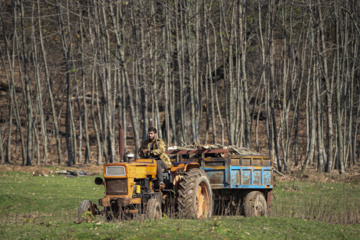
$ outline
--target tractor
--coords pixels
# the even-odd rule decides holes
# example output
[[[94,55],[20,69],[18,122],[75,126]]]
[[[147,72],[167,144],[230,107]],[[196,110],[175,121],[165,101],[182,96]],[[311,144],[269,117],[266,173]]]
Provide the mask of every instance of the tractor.
[[[160,186],[156,177],[157,169],[156,159],[140,159],[130,162],[109,163],[104,165],[104,179],[97,177],[94,182],[98,185],[105,185],[105,196],[99,200],[99,205],[104,208],[101,212],[95,204],[87,200],[83,201],[79,208],[79,218],[86,212],[91,212],[92,215],[100,214],[104,215],[109,219],[124,219],[144,216],[149,219],[162,219],[163,213],[171,217],[194,218],[201,219],[210,218],[213,213],[220,215],[235,215],[242,214],[248,217],[255,216],[267,216],[270,212],[273,193],[273,159],[260,153],[237,148],[232,146],[227,147],[213,145],[211,149],[197,147],[193,149],[174,149],[166,152],[172,160],[171,170],[163,172],[165,187]],[[123,132],[120,125],[120,156],[124,156]]]
[[[140,216],[144,216],[148,219],[161,219],[164,211],[169,215],[178,217],[203,219],[212,217],[213,207],[213,196],[209,179],[198,163],[194,162],[173,162],[171,170],[163,172],[165,187],[160,188],[156,176],[157,169],[156,159],[138,159],[131,162],[110,163],[104,165],[104,179],[97,177],[94,184],[105,186],[105,196],[99,200],[99,205],[104,208],[101,212],[96,205],[87,200],[83,201],[79,208],[79,219],[86,212],[90,212],[94,215],[100,214],[104,215],[108,219],[131,219]]]

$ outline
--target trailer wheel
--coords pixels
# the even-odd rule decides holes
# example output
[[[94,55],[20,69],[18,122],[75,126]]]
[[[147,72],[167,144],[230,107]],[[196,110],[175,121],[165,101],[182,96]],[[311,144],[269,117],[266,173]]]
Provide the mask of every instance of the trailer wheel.
[[[267,202],[262,192],[256,191],[251,191],[246,195],[244,203],[244,213],[245,217],[262,216],[267,216],[268,214]]]
[[[182,177],[179,183],[178,196],[178,202],[179,206],[178,208],[180,217],[189,218],[199,218],[197,219],[211,218],[213,210],[213,205],[212,192],[209,180],[206,174],[202,170],[198,169],[192,169],[187,172],[184,172]]]
[[[90,219],[94,217],[93,213],[94,214],[92,210],[92,204],[89,200],[86,200],[82,201],[78,209],[78,221],[82,221],[83,220],[87,221],[92,220]],[[89,214],[85,214],[88,212],[89,212]]]
[[[147,218],[151,220],[158,219],[162,219],[162,212],[161,203],[155,198],[151,198],[147,203]]]

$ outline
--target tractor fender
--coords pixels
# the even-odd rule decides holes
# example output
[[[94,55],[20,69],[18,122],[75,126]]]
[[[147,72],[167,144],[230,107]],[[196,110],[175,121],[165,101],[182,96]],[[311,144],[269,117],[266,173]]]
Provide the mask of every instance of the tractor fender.
[[[191,169],[196,168],[200,168],[200,165],[198,163],[194,162],[173,162],[170,171],[172,173],[181,170],[185,172],[189,171]]]
[[[176,192],[178,188],[178,185],[183,176],[182,172],[187,172],[195,168],[200,169],[200,165],[198,163],[194,162],[174,162],[172,163],[172,167],[170,170],[172,176],[174,189]]]

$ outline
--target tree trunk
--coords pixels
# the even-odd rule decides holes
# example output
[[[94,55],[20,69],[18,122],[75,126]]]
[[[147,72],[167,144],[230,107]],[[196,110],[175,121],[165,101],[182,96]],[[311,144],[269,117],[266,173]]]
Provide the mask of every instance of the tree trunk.
[[[325,39],[324,26],[324,21],[322,15],[322,10],[320,2],[320,0],[318,0],[318,5],[319,19],[320,19],[319,23],[321,43],[322,48],[321,55],[323,62],[323,66],[325,83],[325,87],[326,95],[325,93],[326,102],[327,124],[327,161],[326,165],[325,170],[330,173],[332,171],[333,165],[333,125],[332,120],[333,116],[332,111],[332,94],[329,76],[329,74],[327,62],[328,57],[325,55],[327,51]]]
[[[50,81],[50,75],[48,66],[47,57],[46,51],[44,45],[42,31],[42,24],[41,19],[39,16],[38,20],[39,30],[39,38],[41,49],[43,59],[45,74],[49,96],[51,108],[51,113],[52,111],[54,129],[57,146],[58,156],[58,162],[60,166],[62,163],[62,151],[61,142],[57,117],[54,100],[52,89],[52,85]],[[40,6],[40,0],[37,0],[38,15],[40,16],[41,15]]]
[[[336,62],[336,113],[337,135],[337,155],[339,166],[339,170],[340,174],[345,175],[345,168],[343,152],[343,142],[341,120],[341,87],[340,80],[341,82],[340,75],[341,68],[340,63],[340,39],[339,41],[340,35],[339,31],[340,27],[340,18],[339,14],[338,9],[333,9],[335,10],[336,22],[336,57],[337,55]]]

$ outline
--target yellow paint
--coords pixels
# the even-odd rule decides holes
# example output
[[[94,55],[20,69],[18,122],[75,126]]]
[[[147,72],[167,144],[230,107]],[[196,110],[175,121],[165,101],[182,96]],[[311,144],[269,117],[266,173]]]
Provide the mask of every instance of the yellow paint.
[[[227,168],[224,166],[206,166],[207,169],[221,170],[225,170]]]
[[[103,207],[110,206],[110,200],[113,199],[119,199],[117,200],[124,203],[133,204],[140,204],[142,203],[142,199],[140,198],[132,198],[132,196],[129,197],[124,195],[114,195],[109,196],[105,196],[105,197],[101,199]]]
[[[170,172],[174,172],[180,169],[184,169],[184,171],[187,171],[193,168],[200,168],[200,165],[199,164],[194,162],[195,163],[181,163],[177,166],[172,166],[170,170]]]
[[[132,199],[128,199],[130,200],[130,204],[141,204],[142,203],[142,199],[140,198],[130,198]]]
[[[104,165],[104,179],[127,179],[127,183],[128,193],[127,195],[110,195],[107,197],[114,198],[121,198],[128,199],[136,202],[130,202],[134,204],[141,203],[141,199],[139,200],[133,200],[132,195],[133,195],[133,191],[135,184],[135,179],[144,179],[147,177],[154,179],[156,176],[156,169],[157,167],[156,160],[150,159],[139,159],[132,162],[127,162],[113,163]],[[126,174],[125,176],[106,176],[106,166],[124,166]],[[173,172],[177,171],[179,169],[184,169],[184,171],[188,171],[192,168],[198,168],[200,167],[198,163],[182,163],[175,167],[173,166],[170,171]],[[141,188],[137,185],[135,189],[136,193],[141,193]],[[152,190],[153,185],[150,180],[150,187]],[[107,196],[105,191],[105,198]],[[106,182],[105,184],[105,188],[106,190]]]
[[[125,162],[108,164],[104,165],[104,178],[132,178],[143,179],[147,177],[148,176],[152,176],[150,177],[155,178],[156,174],[156,160],[150,159],[138,159],[138,160],[128,163]],[[106,176],[106,166],[125,166],[126,176]]]
[[[170,170],[172,172],[174,172],[178,170],[179,169],[184,169],[185,168],[185,164],[183,163],[182,163],[177,166],[172,166]]]
[[[266,160],[270,160],[270,167],[274,166],[273,165],[273,159],[269,157],[261,156],[242,156],[241,159],[243,159],[250,160],[250,164],[253,165],[253,161],[254,159],[258,161],[260,160],[260,167],[259,165],[260,169],[263,165],[263,161]]]
[[[141,186],[140,185],[136,185],[136,192],[137,194],[141,193]]]
[[[117,197],[132,199],[133,191],[133,189],[135,185],[135,179],[144,179],[147,177],[149,177],[153,179],[156,177],[156,160],[150,159],[138,159],[138,160],[128,163],[130,162],[113,163],[104,165],[104,178],[107,179],[122,179],[127,178],[127,182],[128,194],[126,195],[119,195],[115,196],[111,195],[111,198],[119,198]],[[108,166],[124,166],[125,168],[126,175],[124,176],[107,176],[106,173],[106,167]],[[141,204],[141,198],[140,200],[139,204],[140,202]],[[105,191],[105,195],[106,197],[106,193]],[[106,185],[105,188],[106,190]]]

